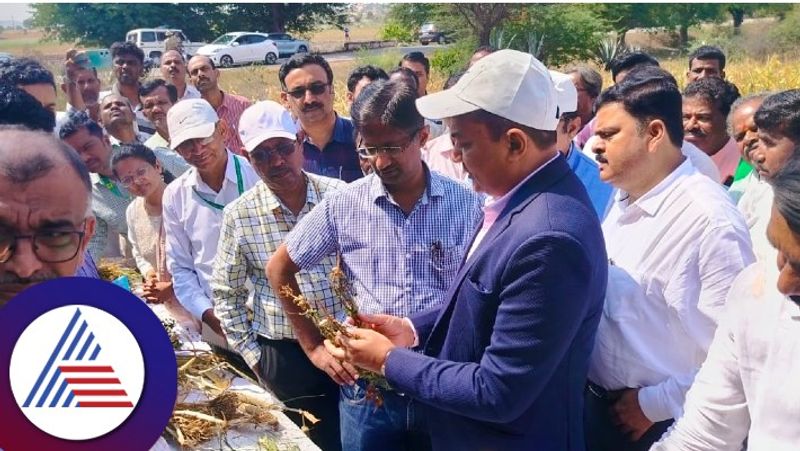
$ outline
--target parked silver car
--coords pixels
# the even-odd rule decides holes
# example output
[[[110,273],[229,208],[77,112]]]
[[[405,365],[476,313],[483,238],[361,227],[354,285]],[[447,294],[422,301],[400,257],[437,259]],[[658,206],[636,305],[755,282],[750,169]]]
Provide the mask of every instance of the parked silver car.
[[[304,53],[309,52],[311,48],[308,41],[296,39],[290,35],[285,33],[269,33],[268,36],[276,45],[278,49],[280,57],[289,57],[297,53]]]

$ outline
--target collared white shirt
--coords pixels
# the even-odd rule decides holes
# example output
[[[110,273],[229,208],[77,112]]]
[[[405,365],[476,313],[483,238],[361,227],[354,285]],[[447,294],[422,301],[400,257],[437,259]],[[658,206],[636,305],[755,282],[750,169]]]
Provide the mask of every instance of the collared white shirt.
[[[742,269],[754,261],[750,238],[743,219],[721,185],[698,172],[687,158],[678,168],[638,200],[629,205],[625,193],[618,193],[616,201],[602,225],[610,264],[608,288],[590,366],[589,379],[608,390],[643,387],[639,393],[639,402],[645,415],[653,422],[679,417],[685,396],[697,370],[704,360],[731,282]]]
[[[201,99],[201,94],[197,88],[192,85],[187,83],[185,88],[184,93],[178,100],[195,99]]]
[[[776,252],[767,239],[766,234],[767,227],[771,214],[773,199],[773,191],[771,185],[763,179],[759,179],[748,185],[741,197],[737,206],[743,216],[750,231],[751,239],[753,243],[756,259],[771,262],[775,261]],[[755,168],[749,177],[757,177],[757,172]]]
[[[166,187],[163,199],[163,216],[166,240],[167,265],[172,276],[175,294],[183,306],[198,319],[202,317],[203,312],[212,307],[210,282],[219,239],[223,211],[211,206],[200,198],[195,190],[206,199],[220,205],[226,205],[239,197],[234,159],[239,159],[244,191],[248,190],[258,182],[259,178],[249,163],[243,157],[234,156],[229,150],[223,185],[219,192],[213,191],[200,177],[195,167],[191,168]]]
[[[800,370],[800,308],[776,289],[778,273],[774,262],[760,262],[745,269],[735,281],[731,288],[725,313],[705,361],[686,397],[685,414],[674,427],[651,451],[740,451],[746,438],[750,450],[793,451],[800,449],[800,386],[797,381]]]

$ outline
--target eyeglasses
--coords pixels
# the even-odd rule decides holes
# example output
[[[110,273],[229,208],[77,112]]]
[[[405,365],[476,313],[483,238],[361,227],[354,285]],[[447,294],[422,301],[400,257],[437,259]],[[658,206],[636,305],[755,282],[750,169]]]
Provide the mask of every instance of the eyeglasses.
[[[81,243],[85,233],[84,231],[39,231],[30,235],[17,235],[0,230],[0,263],[5,263],[9,261],[16,251],[18,241],[24,239],[31,239],[34,253],[37,258],[42,262],[49,263],[61,263],[74,259],[80,248]],[[82,224],[81,229],[85,229],[86,220]]]
[[[317,96],[323,94],[326,90],[330,84],[320,83],[311,83],[313,84],[303,87],[298,87],[286,93],[296,99],[300,99],[304,97],[306,92],[309,91],[313,95]]]
[[[375,158],[380,154],[386,154],[390,156],[393,156],[402,152],[411,145],[420,129],[418,129],[412,134],[404,145],[398,146],[360,146],[356,149],[360,157],[367,159]]]
[[[189,139],[183,142],[174,149],[179,153],[184,154],[190,154],[198,145],[202,147],[208,146],[215,140],[217,132],[217,126],[215,125],[214,131],[209,137],[203,138],[199,138]]]
[[[120,179],[121,184],[126,187],[130,187],[134,184],[136,179],[140,179],[145,177],[149,171],[150,166],[143,166],[136,170],[133,176],[123,177],[125,178]]]
[[[273,155],[278,155],[282,157],[287,157],[295,151],[296,147],[295,141],[277,146],[273,149],[257,148],[250,152],[250,156],[252,160],[258,163],[268,163],[271,159]]]

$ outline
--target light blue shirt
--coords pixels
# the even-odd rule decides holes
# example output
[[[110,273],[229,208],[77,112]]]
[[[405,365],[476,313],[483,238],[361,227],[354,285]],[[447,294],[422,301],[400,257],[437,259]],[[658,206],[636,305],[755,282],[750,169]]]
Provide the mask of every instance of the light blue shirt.
[[[605,217],[611,204],[614,190],[613,186],[602,181],[599,174],[600,172],[597,163],[593,161],[578,148],[572,141],[569,150],[566,156],[568,164],[572,170],[583,184],[587,192],[591,202],[601,222]]]
[[[332,193],[302,219],[285,239],[290,259],[302,269],[308,269],[330,254],[341,253],[344,270],[355,290],[358,307],[364,313],[384,313],[402,317],[443,303],[446,292],[454,279],[476,226],[481,218],[481,204],[479,196],[459,183],[428,170],[426,166],[427,188],[407,217],[386,191],[379,177],[373,174],[356,181],[339,191]]]

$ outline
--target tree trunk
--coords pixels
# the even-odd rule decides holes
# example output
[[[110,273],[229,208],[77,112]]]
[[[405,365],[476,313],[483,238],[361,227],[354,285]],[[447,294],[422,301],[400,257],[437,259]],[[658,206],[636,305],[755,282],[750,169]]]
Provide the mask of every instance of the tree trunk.
[[[688,45],[688,25],[683,24],[679,26],[679,31],[680,47],[685,49]]]
[[[481,27],[478,38],[479,38],[479,46],[486,46],[490,45],[491,29],[490,27]]]
[[[285,28],[284,5],[281,3],[271,3],[272,21],[272,32],[285,32]]]
[[[741,26],[743,22],[744,18],[744,10],[735,8],[728,11],[732,14],[733,22],[733,29],[734,35],[739,35],[741,32]]]

